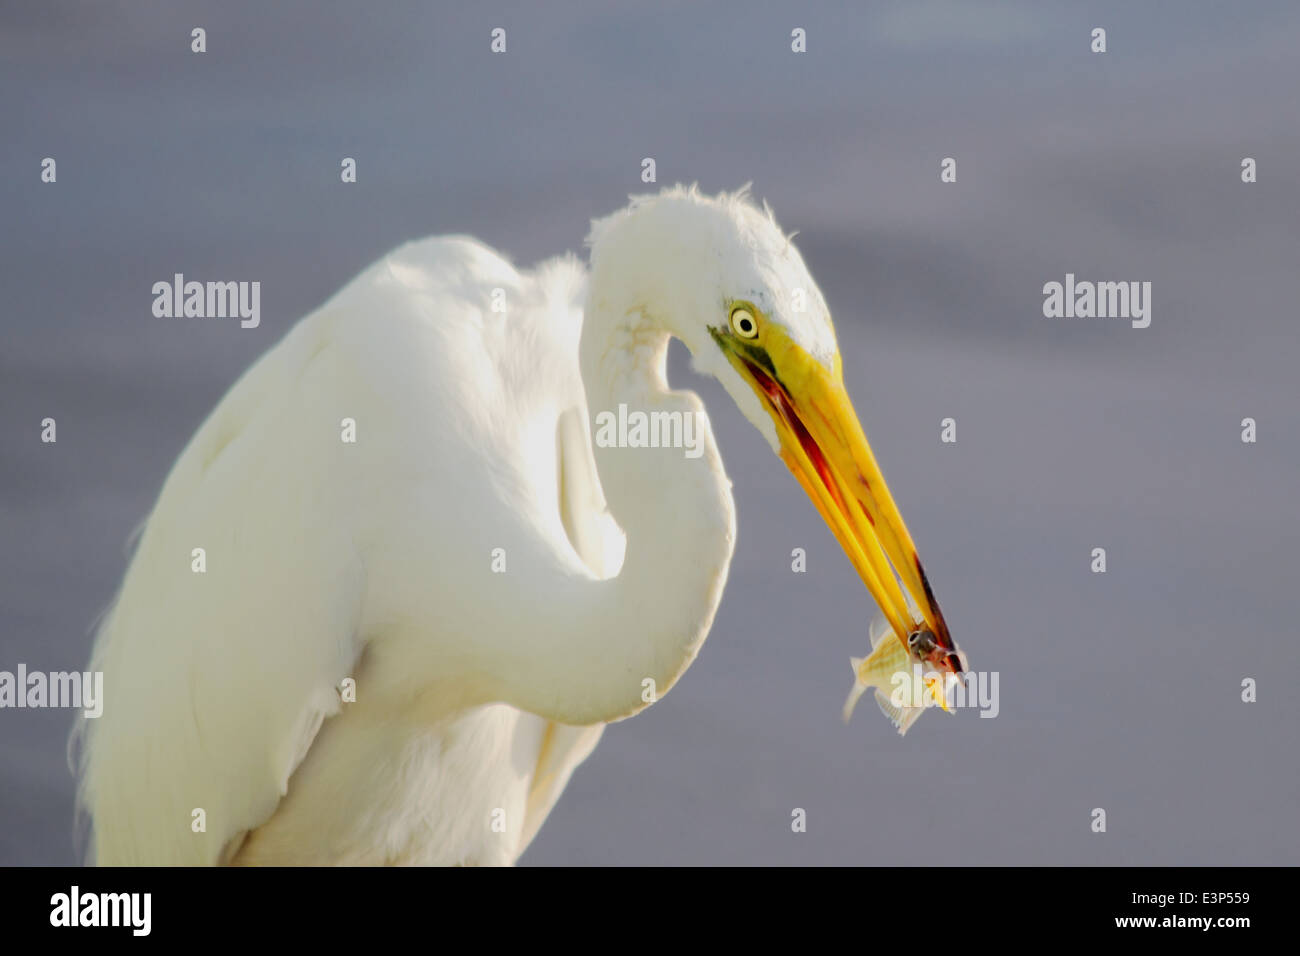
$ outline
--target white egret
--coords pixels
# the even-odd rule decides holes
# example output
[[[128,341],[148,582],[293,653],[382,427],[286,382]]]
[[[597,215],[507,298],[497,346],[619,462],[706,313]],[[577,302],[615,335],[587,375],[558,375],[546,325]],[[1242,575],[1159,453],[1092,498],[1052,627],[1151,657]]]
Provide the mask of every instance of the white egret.
[[[97,636],[91,668],[105,672],[104,715],[80,725],[80,804],[93,823],[93,856],[100,864],[506,864],[519,857],[607,723],[635,714],[670,689],[695,657],[714,619],[732,555],[736,521],[729,482],[698,396],[668,388],[664,370],[670,336],[682,340],[700,371],[715,376],[808,492],[898,636],[924,625],[934,636],[936,666],[959,670],[959,660],[914,548],[844,391],[839,351],[826,304],[794,245],[744,191],[712,197],[677,186],[593,223],[589,273],[572,254],[522,272],[473,238],[436,237],[406,244],[373,265],[296,326],[231,388],[177,460],[145,525],[120,592]],[[594,417],[621,409],[664,426],[697,423],[703,434],[698,456],[673,447],[617,447],[592,439]]]

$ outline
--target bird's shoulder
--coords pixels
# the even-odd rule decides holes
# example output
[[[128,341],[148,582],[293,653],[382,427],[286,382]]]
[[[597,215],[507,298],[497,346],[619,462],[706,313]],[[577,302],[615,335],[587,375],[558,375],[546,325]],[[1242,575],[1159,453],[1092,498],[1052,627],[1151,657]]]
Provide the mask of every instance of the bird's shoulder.
[[[414,290],[437,288],[464,291],[471,294],[495,285],[515,286],[522,276],[505,255],[472,236],[454,234],[430,236],[409,241],[391,250],[368,271],[372,274],[386,275]]]
[[[586,268],[572,253],[550,259],[528,269],[517,269],[506,256],[473,237],[447,234],[410,241],[394,249],[358,274],[303,324],[314,327],[311,335],[359,346],[361,340],[400,347],[411,337],[438,340],[438,352],[457,362],[471,355],[531,355],[534,364],[576,353],[587,281]]]
[[[372,301],[377,292],[422,299],[433,298],[444,304],[461,303],[482,315],[507,317],[517,324],[538,318],[542,309],[579,310],[586,287],[586,269],[572,253],[548,259],[528,269],[518,269],[507,256],[475,238],[463,235],[446,235],[413,240],[395,248],[363,272],[340,292],[340,299],[361,295]]]

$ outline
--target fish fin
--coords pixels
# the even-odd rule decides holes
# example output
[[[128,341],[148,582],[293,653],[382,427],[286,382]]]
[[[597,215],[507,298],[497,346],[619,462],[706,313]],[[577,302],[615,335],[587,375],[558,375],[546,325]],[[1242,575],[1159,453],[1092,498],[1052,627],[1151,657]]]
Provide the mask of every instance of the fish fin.
[[[893,631],[891,626],[885,618],[881,617],[877,617],[872,623],[868,630],[870,645],[873,651],[878,648],[882,640],[888,637],[893,637]]]
[[[861,697],[868,689],[866,685],[855,682],[848,695],[842,711],[842,718],[845,723],[848,723],[857,704]]]
[[[925,706],[937,706],[946,712],[952,712],[947,700],[946,681],[941,679],[927,679],[925,688],[928,699]]]
[[[924,707],[905,707],[894,705],[888,696],[878,689],[874,691],[876,702],[879,708],[897,729],[900,736],[904,735],[924,710]]]
[[[955,711],[949,701],[950,696],[959,679],[954,674],[943,674],[940,679],[928,682],[927,689],[930,700],[926,706],[937,706],[945,712],[950,714]]]
[[[860,678],[860,670],[865,658],[850,658],[854,673],[854,683],[845,702],[842,713],[843,721],[848,723],[860,697],[864,694],[868,687]]]

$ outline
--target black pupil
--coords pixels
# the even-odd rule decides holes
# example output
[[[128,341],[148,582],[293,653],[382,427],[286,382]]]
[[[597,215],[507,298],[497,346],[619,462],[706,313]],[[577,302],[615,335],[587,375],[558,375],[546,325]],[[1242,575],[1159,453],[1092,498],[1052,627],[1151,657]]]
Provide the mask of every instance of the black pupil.
[[[751,320],[747,317],[742,316],[739,320],[739,324],[742,332],[748,333],[751,330],[752,326]]]

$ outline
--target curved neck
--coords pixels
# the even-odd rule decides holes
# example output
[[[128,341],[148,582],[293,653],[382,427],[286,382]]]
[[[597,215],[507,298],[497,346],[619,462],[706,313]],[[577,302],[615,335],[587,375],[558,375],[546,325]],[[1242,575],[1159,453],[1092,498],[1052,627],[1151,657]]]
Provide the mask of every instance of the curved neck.
[[[597,585],[597,596],[586,623],[578,627],[570,653],[594,655],[600,663],[592,668],[586,696],[610,712],[602,720],[631,715],[651,702],[645,681],[652,680],[655,699],[669,689],[694,658],[708,632],[721,597],[734,546],[735,518],[730,486],[701,401],[694,393],[670,391],[665,375],[669,333],[662,323],[640,310],[621,307],[602,298],[594,283],[587,304],[579,350],[593,438],[602,412],[646,415],[646,421],[676,424],[675,415],[681,415],[682,436],[697,435],[694,450],[683,447],[605,447],[593,440],[595,463],[609,508],[627,536],[626,553],[620,574]]]

